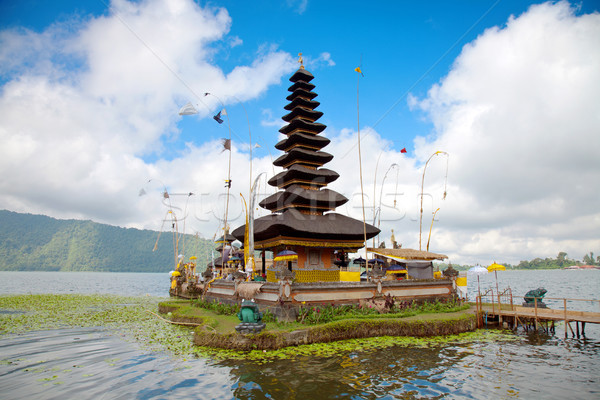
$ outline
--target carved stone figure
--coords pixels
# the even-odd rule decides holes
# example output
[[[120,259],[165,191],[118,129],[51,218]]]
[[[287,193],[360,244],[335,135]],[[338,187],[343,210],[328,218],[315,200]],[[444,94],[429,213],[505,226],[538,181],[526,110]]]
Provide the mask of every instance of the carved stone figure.
[[[535,300],[537,297],[537,306],[543,308],[547,307],[545,303],[543,303],[543,298],[547,292],[546,288],[539,287],[541,288],[534,289],[527,292],[524,297],[525,302],[523,304],[524,306],[533,307],[535,306]]]

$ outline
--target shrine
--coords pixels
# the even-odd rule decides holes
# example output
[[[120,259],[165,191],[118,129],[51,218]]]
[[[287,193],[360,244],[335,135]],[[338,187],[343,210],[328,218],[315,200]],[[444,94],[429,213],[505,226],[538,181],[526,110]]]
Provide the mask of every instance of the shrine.
[[[340,282],[340,269],[336,262],[341,254],[353,253],[365,246],[365,241],[377,235],[381,230],[369,224],[335,212],[336,208],[346,203],[349,199],[326,186],[339,178],[339,173],[322,167],[334,157],[323,150],[331,141],[322,135],[327,126],[316,121],[324,114],[316,109],[321,103],[314,100],[317,96],[314,91],[313,75],[302,66],[288,79],[293,83],[287,90],[292,93],[286,98],[290,102],[284,108],[290,112],[281,118],[288,123],[278,131],[287,136],[274,146],[285,153],[272,163],[285,169],[268,180],[269,185],[279,188],[278,192],[262,200],[259,205],[272,213],[254,220],[254,248],[258,250],[271,250],[275,256],[273,266],[266,271],[267,281],[276,283],[278,271],[292,270],[295,282]],[[231,233],[235,238],[244,243],[245,227],[241,225]],[[276,257],[285,250],[287,256]]]

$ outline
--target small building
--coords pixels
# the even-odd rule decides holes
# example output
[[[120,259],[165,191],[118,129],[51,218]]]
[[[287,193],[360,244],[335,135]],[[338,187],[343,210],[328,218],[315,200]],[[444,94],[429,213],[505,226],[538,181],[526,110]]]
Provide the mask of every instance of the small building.
[[[403,267],[407,272],[409,277],[413,279],[434,279],[433,260],[442,260],[448,258],[447,255],[411,249],[397,249],[375,248],[368,248],[366,252],[372,253],[378,256],[392,260],[397,264]]]

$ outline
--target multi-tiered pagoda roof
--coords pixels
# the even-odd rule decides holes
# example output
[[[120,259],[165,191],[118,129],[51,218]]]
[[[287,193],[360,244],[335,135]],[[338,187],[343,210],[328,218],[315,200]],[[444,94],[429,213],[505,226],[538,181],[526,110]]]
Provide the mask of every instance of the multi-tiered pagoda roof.
[[[348,199],[339,193],[326,188],[328,184],[335,181],[339,176],[336,172],[322,167],[334,157],[323,150],[331,141],[320,134],[327,128],[317,121],[324,113],[314,110],[321,104],[314,100],[318,95],[313,91],[315,85],[309,82],[315,77],[301,66],[289,79],[293,83],[287,90],[292,93],[286,98],[291,102],[283,108],[290,112],[281,118],[288,123],[278,131],[287,136],[274,146],[285,153],[272,163],[276,166],[283,167],[284,171],[272,177],[267,183],[278,188],[278,192],[262,200],[258,205],[271,211],[270,215],[259,218],[254,221],[255,248],[270,248],[282,245],[294,245],[337,248],[356,249],[363,247],[365,236],[363,222],[334,212],[337,207],[346,203]],[[366,238],[371,238],[379,233],[379,229],[366,223]],[[242,242],[244,237],[243,225],[231,233]]]

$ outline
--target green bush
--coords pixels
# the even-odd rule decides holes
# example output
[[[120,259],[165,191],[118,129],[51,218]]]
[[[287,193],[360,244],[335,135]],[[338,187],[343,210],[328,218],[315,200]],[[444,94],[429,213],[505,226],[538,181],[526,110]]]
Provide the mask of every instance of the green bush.
[[[420,314],[433,313],[443,313],[456,312],[469,308],[469,304],[461,304],[455,301],[443,302],[425,302],[419,303],[406,301],[402,302],[395,301],[391,296],[386,298],[384,309],[380,311],[373,305],[349,305],[337,306],[333,305],[308,306],[301,306],[298,313],[297,322],[307,325],[312,325],[347,319],[359,319],[404,318]]]
[[[210,302],[202,299],[199,299],[192,302],[194,306],[210,310],[214,312],[219,315],[237,315],[241,308],[240,304],[226,304],[214,301]]]

